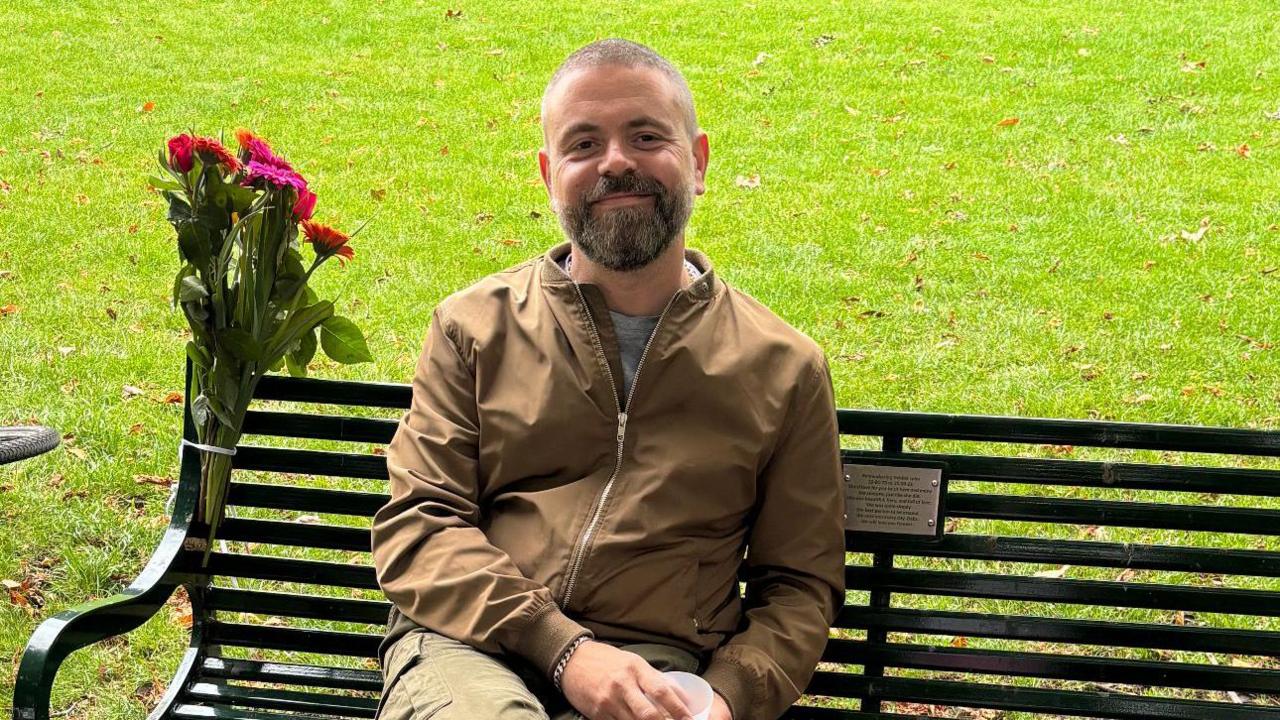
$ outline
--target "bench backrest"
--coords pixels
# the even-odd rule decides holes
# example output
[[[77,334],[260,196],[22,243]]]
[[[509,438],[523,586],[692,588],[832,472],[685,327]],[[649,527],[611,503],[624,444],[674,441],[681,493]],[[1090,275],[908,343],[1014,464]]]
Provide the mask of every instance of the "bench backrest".
[[[958,707],[1018,711],[1034,716],[1280,718],[1280,468],[1280,433],[1192,427],[840,410],[839,421],[848,463],[867,457],[944,459],[950,470],[946,536],[939,542],[848,538],[847,600],[804,703],[821,707],[857,707],[870,712],[955,716]],[[386,501],[386,460],[379,455],[411,398],[409,385],[269,377],[260,386],[236,457],[228,516],[210,561],[211,584],[199,601],[217,614],[201,625],[205,643],[221,647],[229,668],[237,658],[290,660],[323,669],[330,687],[376,691],[370,673],[389,607],[377,588],[369,553],[369,517]],[[798,708],[793,717],[855,717],[847,712]]]

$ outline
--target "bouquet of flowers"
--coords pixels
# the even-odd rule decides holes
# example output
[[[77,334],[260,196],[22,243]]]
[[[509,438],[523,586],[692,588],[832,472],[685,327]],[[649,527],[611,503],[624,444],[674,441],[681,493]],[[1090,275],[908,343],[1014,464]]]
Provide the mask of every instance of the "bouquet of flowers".
[[[234,452],[250,400],[262,375],[285,367],[291,375],[304,376],[318,346],[334,361],[347,364],[372,360],[362,333],[351,320],[335,314],[333,302],[319,299],[307,282],[318,267],[336,256],[343,265],[355,256],[346,233],[311,220],[318,198],[302,177],[261,138],[242,128],[236,134],[240,150],[234,155],[216,139],[185,134],[170,138],[158,158],[164,174],[149,181],[168,201],[168,219],[176,231],[181,266],[173,285],[173,303],[182,309],[192,336],[185,349],[193,368],[193,395],[190,405],[202,454],[199,517],[208,525],[211,542],[223,515]],[[315,254],[307,263],[299,241],[299,227]]]

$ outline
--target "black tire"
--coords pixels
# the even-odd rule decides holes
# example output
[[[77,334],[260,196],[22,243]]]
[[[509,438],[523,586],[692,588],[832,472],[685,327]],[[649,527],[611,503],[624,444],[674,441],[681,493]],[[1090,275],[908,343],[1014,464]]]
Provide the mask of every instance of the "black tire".
[[[60,438],[57,432],[50,428],[39,426],[21,426],[17,427],[0,427],[0,465],[32,457],[49,451],[58,446]]]

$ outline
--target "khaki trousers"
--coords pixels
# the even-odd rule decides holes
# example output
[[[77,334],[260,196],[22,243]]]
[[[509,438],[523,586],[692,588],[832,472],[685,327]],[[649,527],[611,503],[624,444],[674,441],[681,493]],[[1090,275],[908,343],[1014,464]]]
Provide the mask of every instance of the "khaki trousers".
[[[382,699],[376,716],[378,720],[583,720],[581,716],[542,674],[520,659],[489,655],[460,642],[423,629],[415,629],[397,641],[386,656]],[[618,646],[639,655],[660,671],[677,670],[695,673],[699,671],[699,659],[686,651],[658,644],[636,644]]]

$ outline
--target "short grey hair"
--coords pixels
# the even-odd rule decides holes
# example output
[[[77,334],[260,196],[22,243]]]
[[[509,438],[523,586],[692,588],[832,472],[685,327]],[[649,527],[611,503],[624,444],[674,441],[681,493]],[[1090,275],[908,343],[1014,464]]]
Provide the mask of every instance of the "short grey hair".
[[[619,66],[631,68],[643,67],[655,69],[663,73],[673,84],[677,93],[677,101],[683,112],[685,125],[691,140],[697,137],[700,131],[697,121],[692,94],[683,74],[667,60],[647,46],[620,38],[608,38],[590,43],[571,54],[556,70],[545,88],[542,100],[541,113],[545,134],[546,103],[549,95],[563,77],[577,70],[607,66]]]

